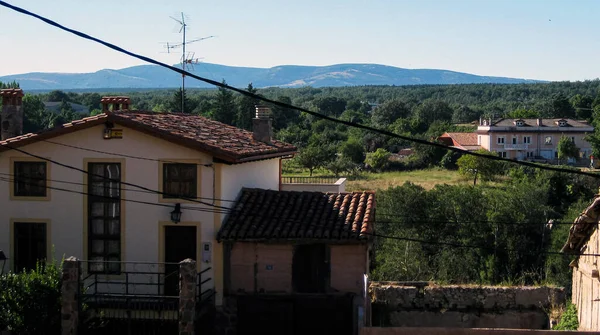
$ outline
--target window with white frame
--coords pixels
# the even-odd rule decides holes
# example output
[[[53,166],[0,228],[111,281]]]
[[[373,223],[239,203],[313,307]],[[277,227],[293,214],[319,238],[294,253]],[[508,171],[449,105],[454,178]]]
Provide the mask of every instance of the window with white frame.
[[[500,144],[505,144],[505,137],[501,136],[503,137],[498,137],[497,139],[497,143]]]
[[[505,151],[498,151],[497,153],[499,157],[506,158],[507,158],[507,152]]]
[[[523,141],[523,143],[528,144],[532,143],[531,142],[531,136],[524,136]]]
[[[512,138],[512,144],[517,144],[518,140],[518,138],[514,136]]]
[[[527,152],[526,155],[527,158],[533,158],[534,156],[534,152]]]
[[[548,145],[552,145],[552,136],[546,136],[545,139],[545,144]]]

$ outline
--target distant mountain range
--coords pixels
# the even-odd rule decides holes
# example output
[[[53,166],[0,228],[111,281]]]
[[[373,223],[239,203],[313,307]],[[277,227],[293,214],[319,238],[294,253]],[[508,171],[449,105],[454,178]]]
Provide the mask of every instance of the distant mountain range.
[[[482,76],[445,70],[429,69],[407,69],[375,64],[342,64],[326,66],[305,66],[287,65],[265,68],[238,67],[206,63],[194,64],[190,71],[200,76],[219,81],[226,79],[229,85],[245,88],[251,81],[254,87],[300,87],[304,86],[325,87],[372,85],[396,85],[461,84],[486,83],[507,84],[543,82],[541,81],[513,78]],[[116,70],[106,69],[91,73],[27,73],[0,77],[0,81],[7,82],[15,80],[26,90],[81,89],[130,88],[176,88],[181,86],[181,76],[167,69],[153,65],[142,65]],[[186,83],[186,87],[197,88],[207,88],[213,86],[190,78]]]

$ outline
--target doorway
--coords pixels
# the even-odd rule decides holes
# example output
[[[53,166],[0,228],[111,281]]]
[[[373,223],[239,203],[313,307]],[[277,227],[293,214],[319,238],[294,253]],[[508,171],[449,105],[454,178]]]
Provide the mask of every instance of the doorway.
[[[14,222],[14,271],[19,272],[25,270],[30,270],[35,269],[38,263],[46,260],[47,243],[46,236],[46,223],[30,222]]]
[[[178,296],[179,272],[179,265],[178,263],[188,258],[196,260],[197,243],[196,238],[196,226],[178,226],[164,226],[164,244],[165,264],[164,290],[164,294],[168,296]]]

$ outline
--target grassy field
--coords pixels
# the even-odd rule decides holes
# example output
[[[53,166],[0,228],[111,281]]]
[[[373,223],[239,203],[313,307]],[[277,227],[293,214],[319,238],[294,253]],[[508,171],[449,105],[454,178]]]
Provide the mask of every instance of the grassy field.
[[[377,173],[363,173],[359,178],[349,178],[346,185],[346,190],[350,191],[369,190],[386,189],[390,187],[399,186],[408,181],[420,185],[428,190],[439,184],[451,184],[472,183],[472,181],[465,180],[455,171],[434,168],[432,169]],[[284,172],[284,176],[308,176],[308,171],[304,171],[299,169],[290,169]],[[318,170],[313,173],[313,176],[327,176],[331,175],[327,170]]]
[[[427,169],[422,170],[395,172],[373,173],[364,174],[362,178],[354,180],[347,181],[346,190],[350,191],[369,190],[386,189],[390,187],[399,186],[408,181],[420,185],[426,189],[430,189],[434,187],[438,184],[449,184],[470,183],[460,176],[456,171],[452,171],[441,169]]]

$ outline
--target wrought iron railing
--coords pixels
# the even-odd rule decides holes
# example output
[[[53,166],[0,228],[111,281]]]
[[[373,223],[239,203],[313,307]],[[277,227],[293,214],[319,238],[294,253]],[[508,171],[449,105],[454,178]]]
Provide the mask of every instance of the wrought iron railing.
[[[286,177],[282,177],[282,183],[287,184],[335,184],[341,178],[333,177],[311,177],[291,176]]]
[[[213,269],[209,267],[198,273],[197,280],[197,305],[201,306],[212,303],[215,293],[214,287],[213,278],[209,276],[209,271]]]

